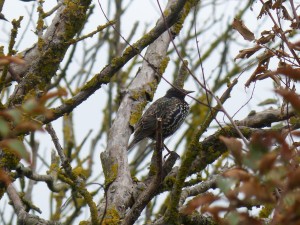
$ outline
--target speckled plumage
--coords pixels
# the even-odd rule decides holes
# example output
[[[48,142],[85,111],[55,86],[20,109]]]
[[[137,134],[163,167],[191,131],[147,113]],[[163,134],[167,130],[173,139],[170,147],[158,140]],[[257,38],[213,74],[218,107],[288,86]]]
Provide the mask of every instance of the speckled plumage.
[[[142,116],[140,120],[137,124],[132,142],[128,145],[128,150],[132,148],[139,142],[145,138],[149,138],[155,140],[156,134],[156,119],[160,117],[162,120],[162,135],[163,139],[164,139],[172,135],[181,126],[189,111],[189,106],[184,99],[187,94],[193,92],[182,89],[171,88],[167,91],[165,96],[155,101],[145,112]]]

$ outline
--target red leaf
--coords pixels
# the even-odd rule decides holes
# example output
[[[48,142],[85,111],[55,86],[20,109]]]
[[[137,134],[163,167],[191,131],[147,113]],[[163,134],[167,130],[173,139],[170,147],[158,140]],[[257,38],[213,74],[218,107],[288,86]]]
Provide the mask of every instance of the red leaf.
[[[284,89],[279,89],[275,91],[282,96],[287,102],[291,103],[291,104],[296,111],[300,112],[300,99],[299,97],[295,92]]]
[[[292,171],[291,172],[288,176],[288,181],[287,185],[289,189],[292,189],[300,187],[300,169],[298,166],[298,168]]]
[[[285,64],[285,65],[280,67],[277,69],[277,73],[282,74],[295,80],[300,80],[300,68],[294,68],[290,65],[289,64]]]
[[[241,181],[245,181],[250,179],[252,176],[246,171],[242,169],[239,169],[235,168],[224,172],[223,175],[225,177],[233,178],[237,179]]]
[[[263,156],[264,157],[260,160],[259,165],[259,171],[263,174],[271,170],[272,169],[277,157],[277,154],[274,152],[270,152]]]
[[[241,165],[242,161],[242,144],[238,139],[234,138],[229,138],[222,136],[219,137],[219,138],[226,146],[231,152],[234,157],[237,164],[240,165]]]
[[[188,215],[193,213],[193,211],[199,207],[204,205],[208,205],[215,201],[219,199],[218,197],[214,196],[214,195],[209,193],[204,195],[198,196],[194,198],[190,201],[189,201],[187,205],[182,211],[183,214],[188,214]]]

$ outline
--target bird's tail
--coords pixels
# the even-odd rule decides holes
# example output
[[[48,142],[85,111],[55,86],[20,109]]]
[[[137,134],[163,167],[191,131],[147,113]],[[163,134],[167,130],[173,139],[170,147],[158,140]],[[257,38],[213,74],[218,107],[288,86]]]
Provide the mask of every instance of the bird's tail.
[[[128,151],[134,147],[137,143],[137,142],[134,138],[130,143],[127,148],[127,152]]]
[[[142,140],[142,138],[138,137],[134,137],[134,138],[130,143],[127,148],[127,152],[128,151],[133,148],[136,144]]]

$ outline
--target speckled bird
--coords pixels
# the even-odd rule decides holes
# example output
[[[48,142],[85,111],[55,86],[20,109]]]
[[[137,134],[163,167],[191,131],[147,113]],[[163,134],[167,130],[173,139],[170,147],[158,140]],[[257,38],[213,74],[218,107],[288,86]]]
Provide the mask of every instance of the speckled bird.
[[[184,99],[186,95],[194,91],[189,91],[179,88],[175,88],[171,87],[166,93],[164,97],[160,98],[153,103],[145,112],[137,124],[135,129],[133,141],[129,144],[128,149],[129,150],[134,147],[137,143],[146,138],[151,138],[149,139],[155,140],[156,136],[156,124],[157,118],[162,118],[162,138],[164,139],[170,136],[175,133],[182,124],[187,116],[189,111],[189,105]]]

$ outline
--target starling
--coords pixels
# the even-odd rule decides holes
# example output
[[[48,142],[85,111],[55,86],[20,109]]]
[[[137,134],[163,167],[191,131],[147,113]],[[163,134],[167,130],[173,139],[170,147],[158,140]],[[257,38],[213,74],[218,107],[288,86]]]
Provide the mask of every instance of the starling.
[[[181,126],[189,111],[189,106],[184,99],[186,95],[193,92],[178,88],[171,87],[166,93],[164,97],[160,98],[153,103],[145,112],[137,124],[135,129],[133,141],[129,144],[128,149],[129,150],[135,146],[139,142],[145,138],[149,138],[155,141],[156,135],[156,124],[157,118],[162,118],[162,138],[164,139],[170,136]]]

